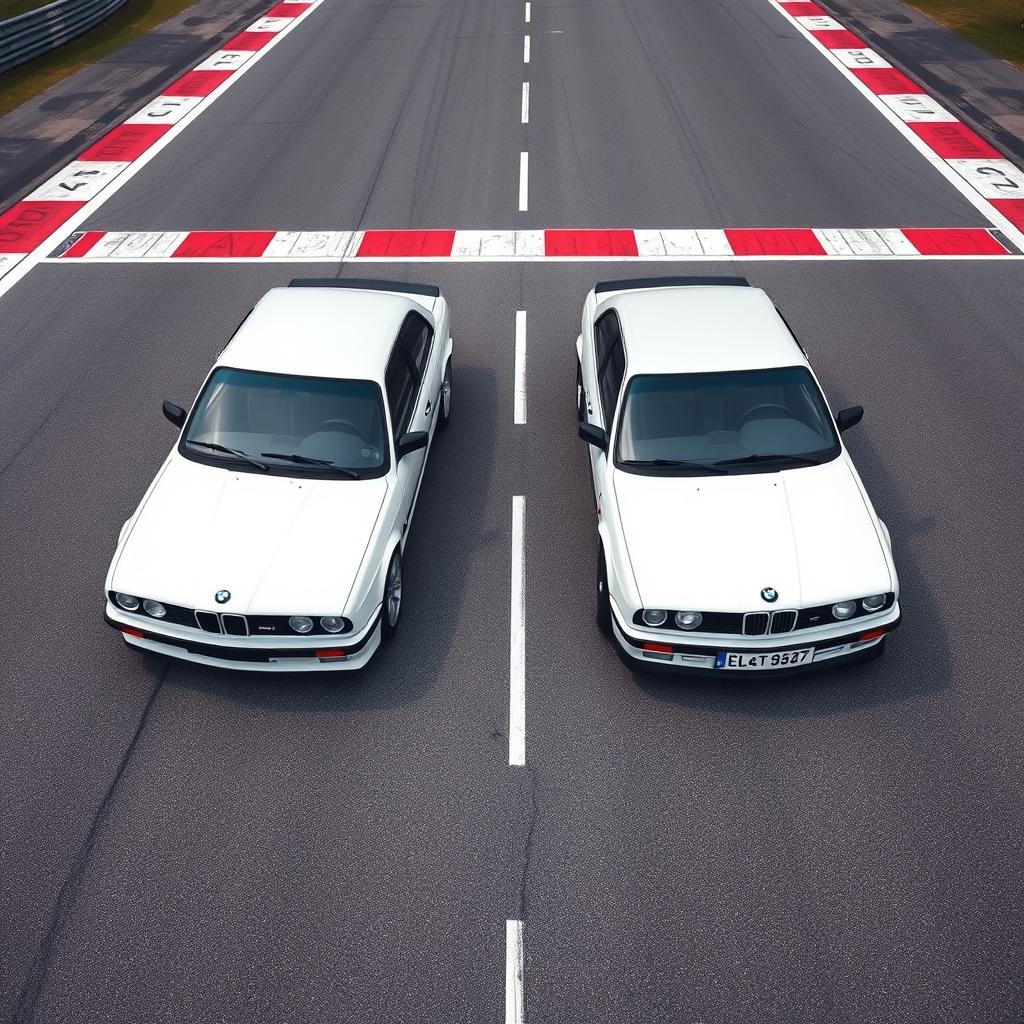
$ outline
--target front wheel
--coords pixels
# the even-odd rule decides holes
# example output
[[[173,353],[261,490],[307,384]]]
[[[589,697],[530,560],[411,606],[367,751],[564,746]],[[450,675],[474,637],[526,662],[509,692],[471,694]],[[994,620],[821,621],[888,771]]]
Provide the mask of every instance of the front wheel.
[[[586,415],[584,405],[584,391],[581,365],[577,359],[576,385],[577,405],[577,416],[579,421],[582,422],[586,419]]]
[[[612,635],[612,615],[608,587],[606,563],[603,546],[599,546],[596,589],[596,621],[599,629],[606,635]]]
[[[440,391],[439,401],[440,407],[438,417],[437,430],[443,430],[448,428],[451,414],[452,392],[452,376],[451,357],[446,363]]]
[[[382,641],[387,642],[392,639],[397,629],[401,614],[402,604],[402,570],[400,548],[396,547],[389,563],[385,581],[382,610]]]

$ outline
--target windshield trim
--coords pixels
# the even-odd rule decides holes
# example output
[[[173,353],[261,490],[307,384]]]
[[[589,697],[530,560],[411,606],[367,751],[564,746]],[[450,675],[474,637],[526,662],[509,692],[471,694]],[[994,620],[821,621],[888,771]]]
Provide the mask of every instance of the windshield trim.
[[[380,382],[367,378],[343,378],[254,369],[218,363],[211,368],[191,406],[175,447],[178,454],[189,461],[217,468],[253,474],[303,479],[342,480],[352,483],[388,476],[393,463],[391,433]],[[211,383],[213,377],[220,369],[255,376],[273,376],[322,382],[370,384],[375,389],[379,413],[386,433],[382,465],[369,471],[351,469],[360,474],[356,480],[347,473],[342,473],[323,466],[305,466],[291,462],[266,462],[267,470],[262,470],[238,457],[211,451],[207,454],[188,447],[185,442],[197,411]],[[254,457],[259,461],[261,453],[254,453]]]
[[[615,413],[614,436],[609,438],[613,446],[613,466],[620,472],[641,476],[698,478],[759,473],[775,473],[799,469],[812,469],[833,461],[841,455],[843,446],[830,408],[815,374],[808,364],[693,372],[638,373],[625,378]],[[675,467],[663,465],[642,466],[621,458],[620,449],[621,423],[629,397],[629,391],[635,381],[648,378],[667,377],[686,377],[733,376],[756,372],[793,369],[805,371],[813,384],[827,416],[827,422],[834,444],[829,448],[792,456],[793,461],[787,464],[782,457],[761,462],[724,466],[708,461],[706,473],[692,466]],[[814,458],[816,462],[803,461]]]

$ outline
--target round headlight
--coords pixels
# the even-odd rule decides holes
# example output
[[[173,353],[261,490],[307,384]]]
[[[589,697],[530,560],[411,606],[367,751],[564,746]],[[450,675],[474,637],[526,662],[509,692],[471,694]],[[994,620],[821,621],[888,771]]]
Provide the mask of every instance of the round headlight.
[[[678,628],[685,630],[694,630],[698,628],[702,621],[702,616],[700,612],[692,611],[680,611],[675,614],[675,622]]]
[[[164,605],[157,601],[153,600],[145,600],[143,603],[143,608],[148,615],[157,618],[164,618],[166,615],[166,609]]]
[[[668,615],[667,611],[662,609],[645,609],[642,613],[642,620],[647,626],[656,627],[663,625],[667,621]]]
[[[338,633],[344,630],[345,623],[344,619],[336,616],[325,616],[320,618],[320,626],[326,631],[330,633]]]
[[[844,620],[849,618],[855,614],[857,606],[855,601],[843,601],[832,606],[832,613],[837,620]]]
[[[291,628],[296,632],[302,634],[308,634],[313,628],[313,620],[306,616],[291,616],[288,621]]]
[[[861,603],[865,611],[873,613],[879,611],[885,606],[886,600],[886,595],[880,594],[864,598]]]
[[[127,611],[134,611],[138,610],[140,606],[140,602],[139,598],[129,594],[117,592],[115,596],[117,604],[123,609]]]

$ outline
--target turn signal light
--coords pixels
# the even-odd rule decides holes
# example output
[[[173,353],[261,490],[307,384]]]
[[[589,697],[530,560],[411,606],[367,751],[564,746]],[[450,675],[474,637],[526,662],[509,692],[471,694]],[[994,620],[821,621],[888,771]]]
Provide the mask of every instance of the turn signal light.
[[[140,630],[130,627],[122,626],[121,631],[124,635],[128,635],[136,638],[143,639],[145,638],[144,633]]]
[[[860,635],[858,642],[862,643],[878,639],[886,635],[886,631],[883,629],[876,629],[864,633]]]
[[[347,651],[343,649],[327,649],[325,650],[319,650],[315,652],[318,659],[322,661],[327,660],[332,660],[345,659],[347,656]]]
[[[654,642],[646,642],[641,645],[643,650],[650,653],[665,654],[672,655],[673,649],[671,645]]]

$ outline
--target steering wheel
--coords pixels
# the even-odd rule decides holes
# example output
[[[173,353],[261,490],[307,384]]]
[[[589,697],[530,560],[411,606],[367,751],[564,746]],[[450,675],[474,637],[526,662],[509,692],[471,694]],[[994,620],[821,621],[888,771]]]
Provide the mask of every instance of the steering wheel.
[[[753,419],[774,418],[785,418],[790,419],[794,418],[792,412],[783,405],[776,403],[763,403],[749,409],[743,416],[741,420],[741,428]],[[766,411],[771,411],[777,415],[769,416],[759,415]]]
[[[338,418],[332,418],[323,421],[317,428],[318,432],[327,431],[333,431],[346,433],[354,435],[360,438],[363,442],[369,446],[374,447],[373,443],[360,428],[350,421]]]

